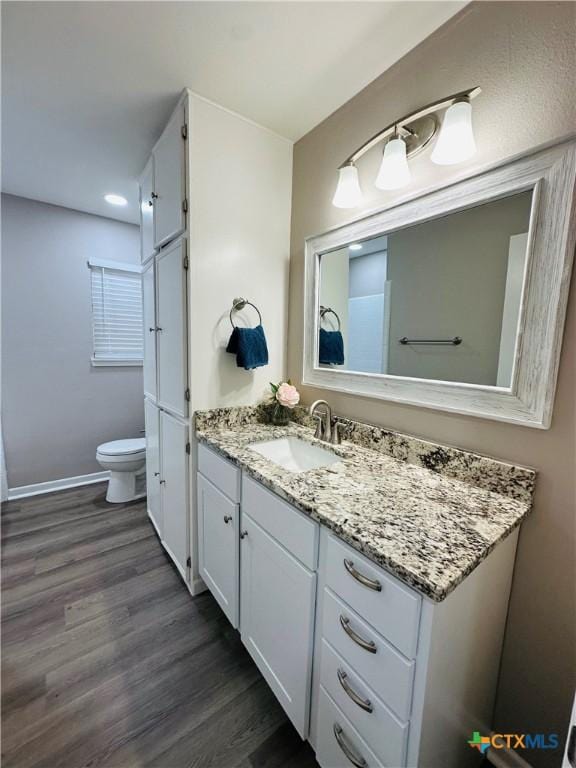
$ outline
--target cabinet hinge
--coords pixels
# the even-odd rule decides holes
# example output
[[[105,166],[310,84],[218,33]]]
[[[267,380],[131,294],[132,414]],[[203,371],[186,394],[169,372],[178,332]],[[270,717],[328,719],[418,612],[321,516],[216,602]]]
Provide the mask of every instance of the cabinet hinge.
[[[186,140],[188,136],[188,128],[187,124],[183,124],[181,128],[181,135],[184,140]]]
[[[190,555],[187,559],[186,564],[188,568],[191,568],[191,559]]]
[[[185,256],[183,260],[183,266],[184,270],[188,270],[189,266],[189,261],[188,256]]]
[[[184,199],[182,203],[182,209],[184,213],[187,213],[188,211],[188,203],[187,199]]]
[[[186,401],[190,401],[190,389],[188,388],[186,388],[185,393],[185,399]]]
[[[191,446],[190,442],[187,442],[186,445],[186,453],[189,454],[190,454],[191,450]]]

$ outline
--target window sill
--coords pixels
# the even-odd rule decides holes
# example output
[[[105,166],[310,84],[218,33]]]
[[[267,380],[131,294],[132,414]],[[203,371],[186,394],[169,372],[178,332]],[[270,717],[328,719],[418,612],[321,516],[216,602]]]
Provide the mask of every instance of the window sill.
[[[125,359],[100,359],[91,358],[91,365],[94,367],[143,367],[143,360]]]

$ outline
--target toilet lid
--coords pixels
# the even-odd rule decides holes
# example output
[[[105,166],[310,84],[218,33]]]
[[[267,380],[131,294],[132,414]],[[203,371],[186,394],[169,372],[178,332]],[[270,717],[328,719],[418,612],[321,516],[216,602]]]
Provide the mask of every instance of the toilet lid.
[[[103,455],[113,456],[134,454],[145,450],[146,444],[145,438],[138,438],[136,439],[125,439],[108,442],[98,446],[97,452]]]

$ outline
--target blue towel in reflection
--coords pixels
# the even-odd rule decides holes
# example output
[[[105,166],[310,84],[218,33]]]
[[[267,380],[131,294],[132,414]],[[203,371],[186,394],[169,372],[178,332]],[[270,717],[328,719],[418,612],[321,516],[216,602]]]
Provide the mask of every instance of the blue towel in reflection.
[[[264,366],[268,364],[268,352],[266,340],[263,327],[259,325],[254,328],[245,328],[235,327],[230,337],[226,350],[228,352],[236,355],[237,366],[244,369],[249,370]]]
[[[319,363],[324,364],[344,365],[344,345],[342,335],[340,331],[327,331],[321,327],[319,334]]]

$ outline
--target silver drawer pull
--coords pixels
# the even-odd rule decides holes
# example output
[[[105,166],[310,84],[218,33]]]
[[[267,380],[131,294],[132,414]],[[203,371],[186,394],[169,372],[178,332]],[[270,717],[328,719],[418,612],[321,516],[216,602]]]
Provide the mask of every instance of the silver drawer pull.
[[[337,674],[340,684],[346,693],[353,702],[362,709],[369,713],[373,712],[373,707],[369,699],[363,699],[350,685],[347,679],[347,675],[344,670],[338,669]]]
[[[361,756],[357,755],[346,742],[343,735],[343,731],[341,727],[338,723],[334,723],[333,729],[336,740],[341,750],[351,763],[357,768],[366,768],[367,764],[365,759]]]
[[[377,650],[375,643],[372,641],[367,641],[355,632],[350,626],[350,620],[342,615],[340,615],[340,623],[343,629],[354,642],[367,651],[375,654]]]
[[[354,568],[354,563],[345,557],[344,564],[346,569],[351,576],[364,586],[375,591],[382,591],[382,584],[377,580],[370,579],[362,574]]]

